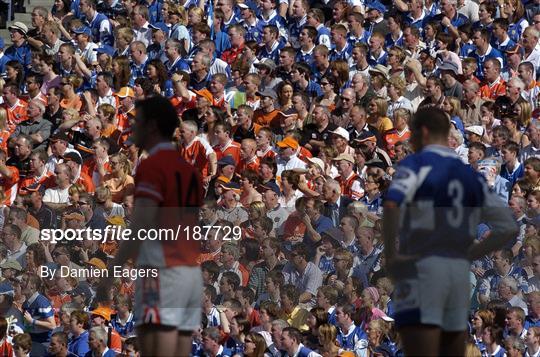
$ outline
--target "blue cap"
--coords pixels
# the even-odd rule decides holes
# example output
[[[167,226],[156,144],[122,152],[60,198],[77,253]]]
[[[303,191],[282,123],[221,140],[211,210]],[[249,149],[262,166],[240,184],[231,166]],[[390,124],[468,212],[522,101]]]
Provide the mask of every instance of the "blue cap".
[[[164,32],[167,36],[169,33],[169,28],[165,23],[161,22],[158,22],[154,24],[150,24],[149,27],[156,30],[160,30]]]
[[[74,33],[79,34],[84,34],[90,36],[92,35],[91,29],[90,28],[86,26],[82,26],[82,27],[77,28],[73,30]]]
[[[222,157],[218,162],[217,161],[218,165],[227,166],[229,165],[236,166],[236,163],[234,159],[231,155],[229,155]]]
[[[264,192],[268,190],[272,190],[273,191],[279,196],[281,195],[281,192],[279,186],[274,182],[276,181],[270,181],[265,184],[260,185],[259,187],[259,191]]]
[[[0,295],[14,295],[14,290],[12,285],[8,282],[4,281],[5,282],[0,283]]]
[[[372,9],[378,10],[381,14],[384,14],[386,12],[386,8],[381,2],[377,1],[374,1],[367,5],[368,11]]]
[[[112,57],[114,56],[116,50],[111,46],[109,45],[102,45],[101,47],[93,49],[99,54],[104,53]]]

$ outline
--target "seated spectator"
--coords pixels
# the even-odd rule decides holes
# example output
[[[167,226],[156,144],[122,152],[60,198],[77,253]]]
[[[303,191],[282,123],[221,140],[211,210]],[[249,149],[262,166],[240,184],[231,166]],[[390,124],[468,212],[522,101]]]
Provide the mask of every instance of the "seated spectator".
[[[71,336],[69,340],[68,347],[68,351],[78,356],[83,356],[90,351],[89,340],[89,319],[88,314],[84,312],[79,310],[80,311],[73,311],[71,314],[70,324],[71,328],[70,332]]]
[[[113,202],[121,204],[132,198],[134,191],[134,180],[131,174],[131,166],[127,158],[124,154],[119,153],[111,157],[109,162],[111,167],[111,173],[104,175],[102,181],[102,185],[108,187],[111,192]]]
[[[132,312],[133,308],[132,305],[132,301],[130,297],[126,295],[116,295],[115,298],[115,304],[116,314],[111,315],[111,326],[119,333],[123,340],[127,338],[132,337],[135,333],[135,326]]]
[[[85,354],[85,357],[91,357],[95,355],[100,355],[104,357],[111,357],[115,356],[114,350],[108,347],[109,340],[106,327],[101,326],[95,326],[90,329],[88,340],[89,341],[90,351]]]

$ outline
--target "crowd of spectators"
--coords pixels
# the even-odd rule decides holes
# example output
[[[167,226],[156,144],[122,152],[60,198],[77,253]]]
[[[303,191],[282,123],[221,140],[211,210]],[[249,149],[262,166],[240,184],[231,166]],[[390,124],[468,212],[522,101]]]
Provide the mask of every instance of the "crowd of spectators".
[[[44,229],[126,229],[132,214],[137,167],[147,154],[135,146],[131,136],[136,101],[158,94],[168,98],[178,113],[178,129],[172,139],[186,160],[200,171],[207,193],[199,214],[204,232],[199,260],[205,284],[201,327],[193,335],[193,356],[402,356],[394,319],[393,284],[386,271],[381,222],[385,194],[399,161],[411,153],[409,122],[419,107],[436,106],[444,110],[453,126],[447,142],[454,154],[482,174],[503,205],[511,208],[521,232],[506,247],[470,265],[471,299],[469,356],[540,356],[540,82],[540,2],[536,0],[407,0],[381,1],[234,0],[138,1],[55,0],[52,8],[34,7],[31,28],[19,21],[9,25],[10,39],[0,38],[0,228],[0,354],[22,356],[138,356],[137,317],[133,315],[134,282],[128,276],[116,280],[112,299],[99,303],[94,296],[100,280],[98,276],[62,276],[61,271],[101,271],[119,249],[115,240],[50,241],[42,239]],[[489,239],[490,226],[477,226],[477,240]],[[240,227],[241,234],[231,238],[222,227]]]

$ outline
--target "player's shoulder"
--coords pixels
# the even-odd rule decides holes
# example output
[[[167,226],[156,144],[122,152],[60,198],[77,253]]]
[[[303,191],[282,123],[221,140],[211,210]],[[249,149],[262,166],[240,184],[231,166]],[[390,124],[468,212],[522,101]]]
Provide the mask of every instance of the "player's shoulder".
[[[148,157],[141,161],[138,171],[141,170],[156,170],[160,171],[177,170],[178,166],[182,166],[188,171],[193,168],[183,157],[179,150],[171,144],[169,145],[163,145],[158,148],[152,149],[149,154]]]

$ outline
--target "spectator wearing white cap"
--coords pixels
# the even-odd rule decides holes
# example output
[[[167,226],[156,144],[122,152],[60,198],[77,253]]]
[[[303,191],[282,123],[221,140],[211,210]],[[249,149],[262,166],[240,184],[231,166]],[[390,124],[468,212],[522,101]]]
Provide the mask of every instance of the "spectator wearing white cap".
[[[332,145],[336,148],[338,155],[345,154],[354,155],[354,150],[349,144],[350,139],[350,135],[348,131],[342,127],[337,127],[335,130],[331,131],[331,139]]]
[[[477,142],[481,142],[484,135],[484,129],[482,126],[478,125],[474,125],[465,128],[465,133],[467,137],[469,144],[472,143]]]

